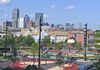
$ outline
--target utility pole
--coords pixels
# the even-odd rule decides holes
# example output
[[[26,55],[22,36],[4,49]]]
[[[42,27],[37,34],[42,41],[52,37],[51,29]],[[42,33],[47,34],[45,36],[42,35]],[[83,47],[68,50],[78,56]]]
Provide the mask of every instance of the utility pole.
[[[38,62],[38,66],[39,70],[40,70],[41,66],[41,60],[40,55],[41,43],[41,30],[42,22],[41,24],[42,20],[41,16],[40,15],[39,26],[39,50],[38,55],[39,59]]]
[[[6,60],[6,56],[7,48],[7,34],[8,30],[7,25],[7,21],[5,22],[6,24],[6,33],[5,44],[5,58]]]
[[[87,47],[86,49],[87,45],[87,23],[83,26],[85,26],[84,31],[84,48],[85,52],[84,57],[84,61],[88,60],[87,59]]]

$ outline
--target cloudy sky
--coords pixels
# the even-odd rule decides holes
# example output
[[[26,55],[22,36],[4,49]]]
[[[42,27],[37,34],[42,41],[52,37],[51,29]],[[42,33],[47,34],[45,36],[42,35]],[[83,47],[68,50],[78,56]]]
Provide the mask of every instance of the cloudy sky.
[[[51,24],[63,24],[67,22],[72,23],[76,25],[79,25],[77,24],[82,23],[83,25],[87,22],[88,23],[88,27],[92,29],[98,29],[100,28],[99,24],[100,26],[100,0],[0,0],[0,19],[4,20],[8,20],[10,19],[11,21],[12,9],[17,7],[18,8],[20,9],[20,17],[24,17],[25,14],[29,15],[34,21],[34,13],[41,12],[39,13],[44,13],[44,15],[45,21],[49,22]]]

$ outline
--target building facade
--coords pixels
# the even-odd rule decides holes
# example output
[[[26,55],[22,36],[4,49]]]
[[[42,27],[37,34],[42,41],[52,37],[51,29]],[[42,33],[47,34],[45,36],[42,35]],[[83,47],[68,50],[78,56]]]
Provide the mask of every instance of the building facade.
[[[19,14],[19,9],[18,8],[14,8],[12,12],[12,28],[14,29],[18,28],[18,24]]]
[[[19,18],[18,23],[18,28],[24,28],[24,18]]]
[[[35,26],[38,27],[39,27],[40,23],[40,17],[41,19],[41,23],[43,23],[43,13],[35,13]]]
[[[68,39],[73,38],[75,39],[77,43],[80,43],[83,48],[84,44],[84,35],[83,31],[79,31],[81,30],[77,31],[68,31],[67,35]]]
[[[3,22],[3,30],[6,30],[6,25],[7,27],[8,28],[12,28],[12,22],[10,21],[7,21]]]
[[[24,28],[28,28],[30,20],[30,17],[27,15],[25,15],[24,20]]]
[[[88,31],[87,36],[87,40],[88,44],[87,42],[88,46],[89,47],[94,47],[94,36],[95,32],[93,31]]]

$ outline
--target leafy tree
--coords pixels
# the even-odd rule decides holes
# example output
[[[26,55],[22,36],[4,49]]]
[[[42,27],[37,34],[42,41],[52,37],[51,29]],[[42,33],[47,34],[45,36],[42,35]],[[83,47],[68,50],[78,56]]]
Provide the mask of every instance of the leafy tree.
[[[2,38],[3,44],[7,49],[8,47],[12,49],[13,54],[15,57],[15,48],[16,50],[15,42],[15,38],[13,34],[9,33],[8,32],[7,36],[3,36]],[[13,50],[14,50],[14,51],[13,52]]]
[[[32,52],[34,52],[38,50],[38,43],[34,42],[32,44]]]
[[[76,42],[75,45],[76,49],[80,50],[78,51],[82,50],[81,43],[80,42]]]
[[[13,35],[12,34],[8,34],[7,37],[5,35],[2,39],[4,44],[8,44],[6,45],[11,46],[15,43],[15,39]]]
[[[61,43],[59,42],[57,43],[55,43],[54,47],[55,45],[55,49],[60,49],[61,47]]]
[[[62,48],[66,48],[67,46],[67,42],[65,41],[66,42],[61,42],[61,46]]]
[[[15,41],[17,50],[18,48],[19,50],[22,45],[23,47],[23,42],[24,36],[20,35],[21,36],[15,36]]]
[[[42,40],[42,41],[46,46],[47,47],[51,46],[50,45],[50,37],[49,36],[45,36]]]
[[[15,39],[16,43],[21,43],[23,40],[24,36],[20,35],[21,36],[16,36]]]
[[[100,48],[100,43],[99,45],[100,41],[100,30],[96,30],[94,34],[94,38],[95,46],[96,48]]]
[[[0,45],[2,46],[4,43],[3,39],[0,39]]]
[[[39,47],[38,48],[38,43],[34,42],[33,41],[32,46],[31,52],[32,52],[34,56],[35,58],[35,54]]]
[[[32,35],[29,35],[23,38],[23,44],[29,46],[31,46],[34,41],[34,39],[30,36]]]

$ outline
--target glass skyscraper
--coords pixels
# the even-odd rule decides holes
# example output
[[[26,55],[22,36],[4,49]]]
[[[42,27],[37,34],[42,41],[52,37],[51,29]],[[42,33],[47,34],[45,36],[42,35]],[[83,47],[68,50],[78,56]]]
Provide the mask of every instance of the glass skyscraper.
[[[43,13],[35,13],[35,25],[37,28],[40,24],[39,25],[40,18],[41,16],[41,23],[43,23]]]
[[[19,14],[19,9],[18,8],[14,8],[12,12],[12,28],[14,28],[14,29],[18,28],[18,24]]]
[[[30,20],[30,17],[27,15],[25,15],[24,20],[24,28],[28,28]]]

